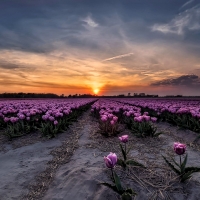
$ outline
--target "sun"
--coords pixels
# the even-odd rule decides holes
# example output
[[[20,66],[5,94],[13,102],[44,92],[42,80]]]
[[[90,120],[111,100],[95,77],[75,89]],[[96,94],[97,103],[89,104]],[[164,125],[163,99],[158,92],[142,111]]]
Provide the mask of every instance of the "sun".
[[[93,92],[97,95],[99,91],[99,89],[94,89]]]

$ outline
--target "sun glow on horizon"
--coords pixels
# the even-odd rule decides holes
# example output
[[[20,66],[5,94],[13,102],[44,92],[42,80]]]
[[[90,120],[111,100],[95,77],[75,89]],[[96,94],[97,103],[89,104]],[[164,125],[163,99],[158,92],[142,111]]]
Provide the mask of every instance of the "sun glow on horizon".
[[[97,95],[99,91],[99,89],[94,89],[93,92]]]

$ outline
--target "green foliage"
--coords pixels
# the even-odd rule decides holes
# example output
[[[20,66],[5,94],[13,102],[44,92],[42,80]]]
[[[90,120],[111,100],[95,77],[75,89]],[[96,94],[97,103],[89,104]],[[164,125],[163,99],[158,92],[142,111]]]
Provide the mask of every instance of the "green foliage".
[[[171,164],[162,154],[162,158],[163,157],[165,161],[172,170],[179,175],[180,175],[180,171],[173,166],[175,165]]]
[[[186,153],[186,155],[183,162],[179,162],[181,163],[179,165],[173,158],[172,160],[174,163],[178,168],[178,169],[171,163],[162,155],[162,157],[163,157],[165,161],[172,170],[180,176],[181,182],[183,182],[190,178],[193,173],[196,172],[200,172],[200,168],[196,167],[186,167],[187,159],[188,155]]]
[[[22,136],[26,134],[30,133],[31,129],[30,124],[29,126],[28,122],[25,122],[21,120],[22,121],[15,122],[17,123],[9,124],[8,123],[6,130],[5,128],[4,133],[11,141],[13,137],[14,138]]]
[[[127,160],[126,163],[126,165],[137,166],[141,167],[146,168],[144,165],[136,161],[132,160]]]
[[[125,148],[125,151],[120,143],[120,148],[125,162],[127,158],[127,153]],[[125,145],[126,145],[126,144],[125,143]]]
[[[62,118],[58,120],[58,124],[56,125],[53,124],[53,122],[48,121],[44,123],[45,122],[42,122],[40,127],[39,130],[42,134],[42,136],[47,136],[45,137],[51,138],[56,137],[57,134],[65,131],[72,123],[73,122],[77,120],[77,113],[73,113],[69,116],[67,116]]]
[[[148,137],[158,137],[159,135],[163,133],[164,132],[157,132],[156,133],[157,129],[154,124],[148,121],[138,122],[136,122],[132,120],[131,127],[131,132],[135,134],[138,137],[143,137],[141,138]]]
[[[131,200],[132,198],[132,194],[128,193],[129,192],[124,192],[122,195],[122,200]]]
[[[125,161],[121,159],[118,159],[117,162],[117,164],[124,168],[125,168],[129,165],[130,166],[136,166],[146,168],[144,165],[132,159],[133,160],[127,160]]]
[[[121,183],[120,179],[116,173],[112,170],[112,176],[113,176],[112,178],[113,184],[108,183],[104,182],[99,184],[101,184],[105,186],[106,186],[114,191],[120,195],[121,195],[122,199],[123,200],[131,200],[133,195],[137,195],[136,194],[131,188],[124,188]]]
[[[2,128],[2,130],[6,127],[6,123],[2,120],[4,119],[0,117],[0,131]]]
[[[195,132],[200,133],[200,123],[198,118],[194,117],[190,114],[185,114],[187,113],[181,114],[176,114],[170,113],[166,111],[162,113],[160,117],[163,121],[167,121],[167,122],[180,127],[180,128],[187,129],[188,129]]]
[[[51,123],[53,122],[45,122],[47,123],[43,123],[41,124],[41,128],[39,128],[39,131],[43,134],[41,135],[45,136],[49,138],[52,138],[56,136],[58,134],[59,130],[59,125],[57,124],[56,126]]]
[[[139,166],[145,168],[145,166],[138,162],[132,159],[133,160],[127,160],[128,152],[129,154],[130,148],[127,152],[126,147],[126,142],[125,145],[124,143],[125,147],[124,149],[123,147],[120,143],[120,148],[123,156],[123,160],[118,158],[117,163],[117,164],[126,169],[126,168],[128,165],[133,166]]]

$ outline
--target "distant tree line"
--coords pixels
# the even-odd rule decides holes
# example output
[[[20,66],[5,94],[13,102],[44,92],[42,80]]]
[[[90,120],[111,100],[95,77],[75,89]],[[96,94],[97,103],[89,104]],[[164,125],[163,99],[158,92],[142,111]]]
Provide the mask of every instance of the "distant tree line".
[[[72,94],[68,95],[68,98],[87,98],[98,97],[96,95],[86,94],[77,94],[71,95]]]
[[[96,95],[86,94],[77,94],[65,96],[64,94],[59,95],[51,93],[25,93],[22,92],[18,93],[4,93],[0,94],[0,98],[89,98],[96,97]]]
[[[25,93],[19,92],[21,93],[4,93],[0,94],[0,98],[56,98],[63,97],[61,94],[61,96],[51,93],[45,93],[47,94],[43,93]]]

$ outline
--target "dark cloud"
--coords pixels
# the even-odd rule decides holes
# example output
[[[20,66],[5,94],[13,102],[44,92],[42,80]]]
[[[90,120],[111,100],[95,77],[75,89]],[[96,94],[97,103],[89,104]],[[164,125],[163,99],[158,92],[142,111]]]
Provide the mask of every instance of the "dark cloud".
[[[3,69],[15,69],[20,68],[22,67],[14,63],[10,63],[6,61],[0,61],[0,68]]]
[[[70,84],[58,84],[50,82],[42,82],[32,81],[28,81],[22,82],[21,80],[19,81],[8,78],[0,80],[0,84],[4,86],[9,86],[7,85],[11,86],[15,85],[22,86],[30,87],[43,88],[57,88],[74,89],[74,90],[81,89],[88,89],[88,87],[83,85],[84,86],[78,86]]]
[[[151,86],[179,86],[196,87],[200,87],[200,78],[196,75],[185,75],[181,76],[177,78],[167,79],[160,81],[152,83]]]

